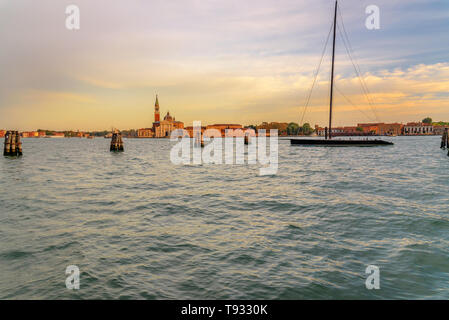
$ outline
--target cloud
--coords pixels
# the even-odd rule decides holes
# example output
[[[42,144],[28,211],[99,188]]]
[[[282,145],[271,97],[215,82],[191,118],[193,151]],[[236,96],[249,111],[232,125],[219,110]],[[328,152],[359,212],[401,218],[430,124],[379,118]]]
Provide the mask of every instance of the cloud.
[[[262,0],[257,1],[217,0],[131,1],[77,0],[81,13],[81,30],[74,32],[65,29],[65,2],[55,0],[0,1],[0,70],[0,127],[17,126],[32,129],[45,123],[50,127],[72,127],[99,129],[110,127],[111,123],[120,128],[150,126],[155,93],[159,93],[162,111],[170,110],[178,119],[189,123],[196,119],[208,122],[231,122],[256,123],[262,121],[298,121],[332,18],[332,1]],[[416,0],[397,2],[378,0],[376,4],[381,8],[381,30],[369,31],[364,27],[365,9],[370,1],[349,0],[340,3],[345,25],[366,81],[375,101],[379,116],[386,121],[409,121],[425,115],[447,119],[448,66],[446,53],[449,47],[447,12],[447,2]],[[356,111],[346,98],[337,93],[335,123],[348,124],[376,116],[360,91],[359,84],[340,38],[337,38],[337,87],[357,106]],[[306,117],[307,122],[326,122],[329,91],[329,60],[326,56]]]

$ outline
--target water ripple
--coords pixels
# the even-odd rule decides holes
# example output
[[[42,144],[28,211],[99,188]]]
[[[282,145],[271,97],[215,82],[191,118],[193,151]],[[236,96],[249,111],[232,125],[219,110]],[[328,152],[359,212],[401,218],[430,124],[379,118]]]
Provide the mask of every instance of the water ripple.
[[[449,298],[449,208],[448,179],[441,173],[449,171],[449,161],[444,152],[439,151],[439,137],[397,137],[392,148],[313,148],[291,147],[287,141],[279,140],[279,174],[267,177],[258,175],[258,166],[172,165],[169,160],[170,144],[168,140],[125,140],[126,153],[110,154],[107,139],[24,139],[24,157],[18,159],[0,158],[1,209],[0,222],[0,298],[15,299],[272,299],[360,299]],[[81,269],[81,290],[71,292],[65,288],[65,268],[73,263]],[[381,290],[365,290],[365,267],[370,264],[379,265],[381,272]]]

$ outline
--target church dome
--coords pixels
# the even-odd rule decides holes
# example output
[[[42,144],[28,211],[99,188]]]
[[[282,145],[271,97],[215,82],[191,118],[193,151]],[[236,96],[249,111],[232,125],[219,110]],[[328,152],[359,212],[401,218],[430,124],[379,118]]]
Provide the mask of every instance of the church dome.
[[[169,110],[164,118],[164,120],[169,121],[173,121],[173,119],[169,112]]]

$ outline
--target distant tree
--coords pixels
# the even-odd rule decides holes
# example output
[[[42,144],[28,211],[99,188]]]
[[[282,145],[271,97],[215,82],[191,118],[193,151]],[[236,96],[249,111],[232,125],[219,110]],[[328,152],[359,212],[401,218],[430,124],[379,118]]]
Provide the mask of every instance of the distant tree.
[[[310,125],[309,123],[305,123],[302,127],[302,130],[303,134],[308,135],[310,135],[313,131],[313,130]]]
[[[110,132],[106,130],[105,131],[101,131],[96,133],[97,136],[105,136]]]
[[[290,123],[289,123],[286,130],[287,130],[287,135],[297,135],[299,131],[299,125],[296,123],[292,122]]]
[[[37,132],[45,132],[45,135],[50,136],[54,135],[54,131],[49,130],[45,129],[38,129]]]
[[[442,126],[449,126],[449,122],[440,121],[438,122],[431,122],[435,125]]]
[[[362,127],[358,127],[357,126],[356,131],[363,132],[363,128]]]
[[[432,122],[432,118],[428,117],[425,118],[421,121],[424,123],[431,124]]]
[[[132,137],[137,137],[137,131],[134,129],[130,129],[128,130],[122,130],[121,132],[123,137],[134,138]]]

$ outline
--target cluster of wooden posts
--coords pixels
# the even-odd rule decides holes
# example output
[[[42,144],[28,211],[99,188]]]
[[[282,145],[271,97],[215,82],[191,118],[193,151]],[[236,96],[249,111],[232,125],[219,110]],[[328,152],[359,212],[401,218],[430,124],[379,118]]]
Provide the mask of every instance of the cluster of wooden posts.
[[[22,144],[20,134],[18,131],[7,131],[5,135],[4,142],[4,156],[22,156]],[[124,145],[121,133],[117,132],[113,133],[110,147],[110,151],[124,152]]]
[[[449,129],[447,128],[446,128],[442,136],[441,147],[443,149],[448,149],[448,157],[449,155]]]
[[[116,132],[112,134],[111,144],[110,147],[110,151],[119,152],[123,152],[124,150],[123,140],[121,134],[122,133]]]
[[[22,143],[20,137],[20,135],[18,131],[7,131],[5,135],[4,148],[4,156],[22,156]]]

